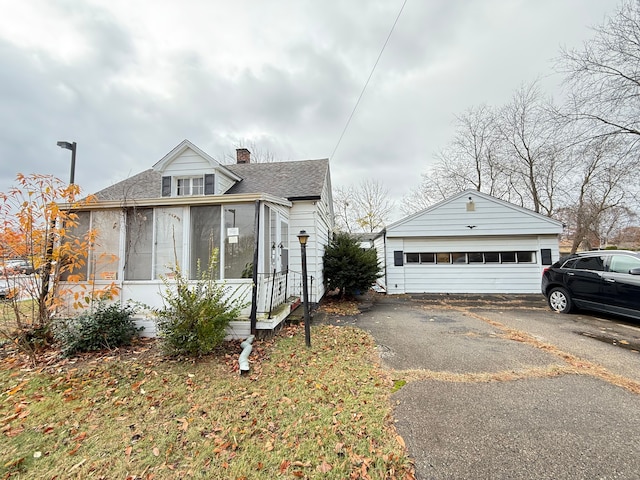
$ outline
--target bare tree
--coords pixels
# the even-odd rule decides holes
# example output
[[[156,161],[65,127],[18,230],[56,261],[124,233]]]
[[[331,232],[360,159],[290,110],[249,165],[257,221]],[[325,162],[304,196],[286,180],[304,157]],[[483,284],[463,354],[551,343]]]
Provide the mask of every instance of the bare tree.
[[[406,213],[413,213],[449,196],[464,190],[472,189],[499,196],[504,192],[504,188],[500,188],[499,183],[502,179],[497,147],[499,139],[493,110],[485,105],[473,107],[457,117],[456,132],[450,144],[437,155],[435,164],[423,178],[419,187],[411,191],[403,200],[401,209]]]
[[[363,180],[355,190],[354,195],[357,217],[357,222],[362,231],[371,233],[380,230],[385,227],[389,220],[395,205],[393,201],[389,199],[389,192],[379,181],[368,179],[370,180]]]
[[[567,168],[561,134],[562,130],[556,122],[551,110],[540,94],[537,84],[533,83],[518,90],[508,104],[500,108],[494,109],[484,106],[469,109],[463,115],[459,116],[455,136],[449,145],[436,157],[437,161],[427,174],[419,188],[403,199],[403,211],[411,211],[421,197],[433,202],[467,189],[474,189],[517,204],[531,208],[538,212],[549,215],[553,213],[557,186]]]
[[[334,216],[334,222],[338,231],[342,231],[352,234],[356,225],[355,212],[354,207],[355,203],[352,187],[334,187],[333,192]]]
[[[405,215],[409,215],[425,209],[448,196],[438,189],[439,186],[431,179],[432,171],[429,173],[424,173],[421,175],[422,179],[418,187],[411,189],[403,198],[401,202],[400,209]]]
[[[458,118],[458,127],[452,141],[437,157],[435,165],[424,175],[421,185],[403,200],[403,209],[407,214],[425,203],[436,201],[465,189],[473,188],[548,215],[559,215],[567,225],[572,237],[572,249],[597,247],[638,220],[635,211],[640,207],[640,172],[638,159],[640,140],[640,0],[623,0],[615,14],[595,30],[595,37],[580,49],[562,51],[559,66],[567,75],[565,84],[569,89],[569,100],[560,110],[543,97],[536,82],[518,89],[508,103],[500,108],[479,107],[470,109]]]
[[[595,36],[580,49],[562,49],[557,68],[566,74],[565,84],[570,88],[570,97],[567,116],[584,124],[583,128],[595,135],[631,135],[634,146],[640,138],[640,3],[636,0],[623,0],[615,14],[607,19],[602,25],[594,28]]]
[[[380,182],[370,179],[365,179],[355,187],[341,188],[334,188],[334,207],[335,221],[338,229],[349,233],[362,232],[372,233],[385,227],[389,220],[395,206],[394,202],[389,199],[389,191],[383,187]]]
[[[569,167],[563,160],[563,152],[566,147],[566,141],[562,136],[562,126],[553,115],[553,109],[549,102],[544,100],[536,83],[523,86],[516,91],[511,101],[501,109],[499,116],[499,129],[502,140],[502,170],[508,173],[507,177],[510,184],[508,188],[519,200],[521,205],[531,208],[536,212],[551,216],[554,212],[557,186],[563,175],[562,169]]]
[[[251,153],[251,163],[273,163],[285,160],[281,159],[278,159],[274,153],[267,148],[261,147],[254,141],[240,139],[235,148],[247,148]],[[236,152],[231,153],[226,151],[222,156],[222,163],[227,164],[231,164],[236,163],[237,159]]]
[[[635,166],[636,160],[625,148],[625,143],[618,137],[605,137],[595,137],[587,142],[575,145],[573,151],[572,162],[575,166],[573,170],[572,182],[566,178],[564,218],[569,227],[572,239],[571,252],[577,251],[581,246],[588,249],[605,244],[615,231],[620,229],[623,223],[632,217],[633,213],[628,204],[630,190],[629,186],[637,183],[640,177]]]

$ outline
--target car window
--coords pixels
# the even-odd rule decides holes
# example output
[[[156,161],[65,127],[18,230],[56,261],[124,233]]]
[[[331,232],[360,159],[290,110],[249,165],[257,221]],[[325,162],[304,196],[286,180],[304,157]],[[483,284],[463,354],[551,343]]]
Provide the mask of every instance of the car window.
[[[575,258],[571,258],[569,259],[564,261],[564,263],[563,264],[562,260],[558,263],[561,263],[561,267],[564,268],[574,268],[575,262],[579,259]]]
[[[600,271],[604,271],[604,258],[599,256],[597,257],[583,257],[578,259],[572,268],[582,270]]]
[[[624,273],[628,274],[631,269],[640,267],[640,259],[638,258],[626,255],[613,255],[610,260],[609,271],[617,273]]]

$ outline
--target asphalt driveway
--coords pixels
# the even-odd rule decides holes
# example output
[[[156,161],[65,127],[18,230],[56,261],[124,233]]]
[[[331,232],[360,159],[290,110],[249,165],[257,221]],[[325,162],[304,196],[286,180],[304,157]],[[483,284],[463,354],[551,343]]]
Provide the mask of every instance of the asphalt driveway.
[[[640,328],[632,324],[585,315],[558,315],[547,310],[541,297],[475,297],[446,298],[430,296],[402,297],[380,296],[368,311],[353,317],[326,317],[322,321],[362,328],[374,335],[383,364],[396,380],[404,380],[408,383],[393,395],[395,422],[415,462],[417,479],[640,479],[640,354],[634,347],[640,344]]]

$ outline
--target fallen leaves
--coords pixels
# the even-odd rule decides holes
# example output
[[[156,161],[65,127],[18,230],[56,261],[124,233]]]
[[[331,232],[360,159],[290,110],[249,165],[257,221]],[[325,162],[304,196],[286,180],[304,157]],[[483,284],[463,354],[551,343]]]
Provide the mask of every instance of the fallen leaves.
[[[330,301],[327,301],[319,306],[318,311],[331,315],[346,316],[350,316],[357,315],[361,313],[359,307],[358,308],[359,303],[355,301],[339,300],[334,300]]]
[[[322,473],[327,473],[333,469],[332,465],[325,461],[326,460],[321,460],[323,461],[318,466],[316,470]]]
[[[179,478],[223,472],[226,478],[309,478],[328,476],[339,478],[377,478],[400,479],[411,468],[388,422],[390,382],[380,379],[373,340],[364,332],[354,329],[314,325],[314,349],[305,350],[301,326],[286,326],[273,339],[255,341],[251,376],[240,377],[235,369],[239,350],[234,342],[212,356],[193,361],[161,359],[148,352],[99,356],[60,364],[53,369],[8,377],[4,404],[0,403],[0,429],[10,425],[3,434],[30,446],[0,454],[0,463],[11,463],[7,471],[23,470],[34,479],[45,474],[78,477],[150,479],[155,478]],[[36,449],[47,462],[33,460]],[[38,387],[22,382],[38,378]],[[9,367],[12,374],[20,367]],[[30,461],[20,463],[22,456]]]

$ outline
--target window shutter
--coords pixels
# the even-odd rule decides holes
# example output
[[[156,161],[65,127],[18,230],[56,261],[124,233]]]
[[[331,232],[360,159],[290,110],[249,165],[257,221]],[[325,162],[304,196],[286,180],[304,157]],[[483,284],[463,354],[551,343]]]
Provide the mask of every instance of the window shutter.
[[[171,196],[171,177],[169,176],[163,176],[162,179],[162,196],[164,197]]]
[[[204,183],[204,191],[205,195],[214,195],[215,193],[215,175],[213,174],[205,174]]]
[[[403,266],[403,251],[394,251],[394,266]]]

